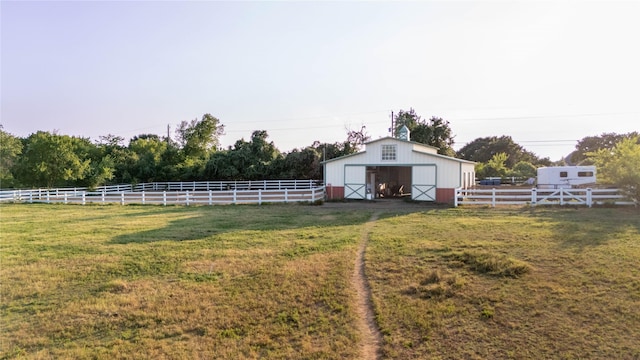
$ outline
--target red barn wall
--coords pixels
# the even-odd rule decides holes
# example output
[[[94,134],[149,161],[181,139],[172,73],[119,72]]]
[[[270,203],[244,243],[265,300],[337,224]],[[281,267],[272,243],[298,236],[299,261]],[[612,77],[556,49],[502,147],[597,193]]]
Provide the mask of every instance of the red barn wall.
[[[453,203],[455,195],[455,189],[453,188],[436,188],[436,202],[439,203]]]
[[[338,199],[344,199],[344,187],[340,186],[326,186],[326,191],[327,197],[329,200]]]

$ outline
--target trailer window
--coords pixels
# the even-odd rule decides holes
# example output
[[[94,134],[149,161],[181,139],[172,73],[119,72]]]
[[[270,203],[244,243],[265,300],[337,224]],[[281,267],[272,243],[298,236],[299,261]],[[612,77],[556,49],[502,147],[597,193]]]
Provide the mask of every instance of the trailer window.
[[[578,177],[593,177],[594,175],[592,171],[580,171],[582,172],[578,172]]]
[[[565,178],[569,175],[568,174],[566,171],[561,171],[560,173],[560,177]]]

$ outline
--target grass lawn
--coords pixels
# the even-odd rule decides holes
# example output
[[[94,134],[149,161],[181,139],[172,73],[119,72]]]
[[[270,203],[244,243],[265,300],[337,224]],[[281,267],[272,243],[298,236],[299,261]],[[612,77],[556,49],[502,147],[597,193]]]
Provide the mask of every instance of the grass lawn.
[[[0,281],[2,285],[0,358],[26,357],[31,358],[204,358],[230,359],[249,358],[355,358],[357,350],[351,345],[358,341],[352,308],[354,293],[349,284],[361,224],[369,218],[370,213],[344,212],[309,206],[227,206],[205,207],[24,205],[2,205],[2,232]]]
[[[460,208],[389,217],[378,221],[369,241],[367,267],[377,319],[384,337],[383,358],[405,359],[489,359],[502,358],[531,359],[640,359],[640,212],[628,209],[466,209]]]
[[[80,358],[357,359],[360,336],[356,326],[356,296],[351,284],[355,256],[364,225],[373,212],[322,206],[288,205],[191,207],[6,204],[0,206],[0,358]],[[478,358],[640,358],[640,212],[628,209],[442,209],[400,214],[386,209],[372,228],[365,258],[376,318],[384,337],[381,357],[397,359]]]

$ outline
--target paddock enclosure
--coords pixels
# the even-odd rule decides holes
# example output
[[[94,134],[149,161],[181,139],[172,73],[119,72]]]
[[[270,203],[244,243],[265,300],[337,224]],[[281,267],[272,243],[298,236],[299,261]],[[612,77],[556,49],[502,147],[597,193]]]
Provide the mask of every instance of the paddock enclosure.
[[[123,185],[105,186],[92,190],[84,188],[39,189],[23,190],[10,190],[0,191],[0,201],[59,203],[70,204],[81,204],[94,203],[105,204],[109,203],[130,204],[191,205],[260,204],[265,203],[312,202],[324,200],[324,188],[317,181],[309,180],[262,180],[260,181],[229,181],[195,182],[165,182],[145,183],[133,185]]]

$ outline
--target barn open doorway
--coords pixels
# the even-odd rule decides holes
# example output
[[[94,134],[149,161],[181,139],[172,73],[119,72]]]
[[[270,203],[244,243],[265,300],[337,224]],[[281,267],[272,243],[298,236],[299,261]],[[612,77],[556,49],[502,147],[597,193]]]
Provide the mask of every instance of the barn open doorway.
[[[372,198],[401,198],[411,196],[411,190],[412,168],[409,166],[368,166],[366,170],[367,193],[371,194]]]

